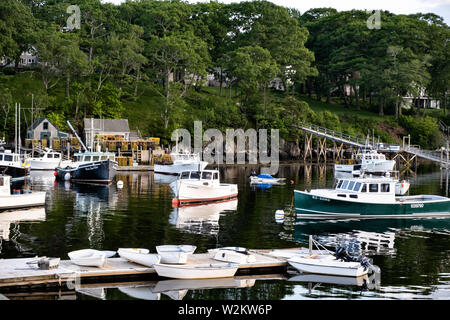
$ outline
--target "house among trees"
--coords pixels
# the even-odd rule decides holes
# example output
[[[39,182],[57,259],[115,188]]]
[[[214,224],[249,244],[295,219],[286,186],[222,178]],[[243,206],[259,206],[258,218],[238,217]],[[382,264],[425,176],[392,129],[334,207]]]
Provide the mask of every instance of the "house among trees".
[[[37,64],[38,60],[38,57],[36,53],[36,49],[33,47],[27,51],[22,52],[19,62],[18,67],[26,68]],[[15,62],[4,58],[0,60],[0,66],[7,67],[15,67]]]
[[[69,134],[65,132],[61,131],[46,118],[42,117],[36,119],[33,123],[27,130],[26,139],[48,140],[46,145],[52,147],[51,143],[52,139],[64,139],[69,138]]]
[[[130,130],[129,125],[127,119],[104,119],[84,118],[84,137],[87,148],[93,148],[92,143],[98,139],[105,140],[123,140],[127,141],[130,140]]]

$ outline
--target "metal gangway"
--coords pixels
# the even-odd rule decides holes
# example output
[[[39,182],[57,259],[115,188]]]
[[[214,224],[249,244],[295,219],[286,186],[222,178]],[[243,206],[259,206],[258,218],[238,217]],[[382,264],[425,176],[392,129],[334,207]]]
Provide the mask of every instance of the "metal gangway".
[[[403,137],[403,142],[402,146],[386,144],[379,141],[376,145],[370,145],[367,138],[361,138],[357,137],[309,123],[302,123],[296,127],[310,134],[323,138],[347,145],[360,148],[371,148],[380,152],[394,152],[399,154],[404,153],[410,154],[414,157],[418,157],[439,163],[442,166],[449,168],[450,161],[449,154],[449,144],[448,139],[446,148],[442,147],[439,151],[432,151],[423,149],[419,146],[410,144],[410,136]],[[407,144],[405,140],[409,140]]]

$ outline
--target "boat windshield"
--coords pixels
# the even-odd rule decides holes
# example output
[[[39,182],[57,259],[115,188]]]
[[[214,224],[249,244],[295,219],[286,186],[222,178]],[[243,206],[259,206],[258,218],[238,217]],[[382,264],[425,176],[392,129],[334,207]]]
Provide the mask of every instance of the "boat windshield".
[[[211,180],[212,178],[212,172],[202,172],[202,179],[205,180]]]
[[[191,172],[190,178],[193,179],[200,179],[201,174],[202,173],[198,171],[195,171]]]

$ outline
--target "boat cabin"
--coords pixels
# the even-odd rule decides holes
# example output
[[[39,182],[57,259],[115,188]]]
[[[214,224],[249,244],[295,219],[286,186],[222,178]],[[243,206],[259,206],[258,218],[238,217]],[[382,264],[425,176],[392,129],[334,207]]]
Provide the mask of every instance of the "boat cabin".
[[[356,160],[358,160],[362,162],[363,163],[377,162],[386,160],[386,158],[384,154],[381,154],[373,150],[371,150],[369,151],[363,152],[356,155]]]
[[[60,159],[61,157],[61,153],[57,152],[54,151],[50,149],[46,149],[44,153],[41,158],[44,159]]]
[[[219,181],[219,171],[215,170],[206,170],[202,171],[184,171],[180,173],[179,178],[181,180],[188,180],[186,179],[193,180],[216,181]]]
[[[356,194],[367,194],[374,195],[378,194],[383,195],[387,195],[391,194],[395,195],[395,189],[396,181],[392,179],[340,179],[337,183],[335,189],[339,196],[346,197],[348,193],[352,193],[348,196],[352,198],[352,194],[354,194],[353,198],[357,198]]]
[[[172,159],[173,162],[177,162],[194,161],[200,161],[200,156],[199,154],[181,153],[171,153],[170,155]]]
[[[114,153],[96,152],[86,152],[82,153],[75,153],[75,157],[77,162],[92,162],[108,160],[115,161],[115,155]]]
[[[6,163],[10,165],[12,165],[15,163],[21,163],[21,159],[19,154],[13,153],[12,154],[11,150],[7,150],[0,152],[0,163],[4,164]]]

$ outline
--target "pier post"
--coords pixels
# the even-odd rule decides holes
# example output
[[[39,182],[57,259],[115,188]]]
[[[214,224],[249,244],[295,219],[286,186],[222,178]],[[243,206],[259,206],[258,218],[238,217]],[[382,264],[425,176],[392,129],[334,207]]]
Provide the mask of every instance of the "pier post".
[[[312,158],[312,141],[313,135],[311,134],[306,133],[305,136],[305,145],[304,156],[304,160],[306,160],[309,154],[311,160]]]

